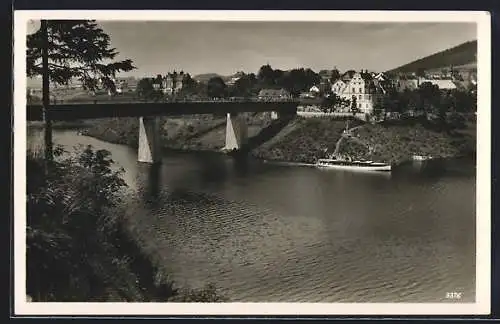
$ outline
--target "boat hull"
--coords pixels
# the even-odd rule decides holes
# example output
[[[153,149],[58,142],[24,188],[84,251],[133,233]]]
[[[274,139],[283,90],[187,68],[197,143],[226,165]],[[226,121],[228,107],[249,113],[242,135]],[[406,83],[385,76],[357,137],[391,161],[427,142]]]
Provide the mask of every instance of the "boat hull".
[[[339,165],[334,165],[320,164],[315,165],[319,168],[326,169],[347,170],[345,171],[367,172],[390,172],[391,170],[391,165],[375,166],[361,166]]]

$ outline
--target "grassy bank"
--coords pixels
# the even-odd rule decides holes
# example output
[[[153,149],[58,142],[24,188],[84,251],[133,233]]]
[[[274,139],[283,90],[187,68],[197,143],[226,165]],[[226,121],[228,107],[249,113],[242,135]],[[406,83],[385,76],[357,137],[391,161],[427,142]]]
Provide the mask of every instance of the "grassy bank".
[[[305,163],[314,163],[317,158],[325,155],[325,149],[329,152],[333,152],[336,144],[346,126],[346,119],[332,118],[305,118],[297,117],[281,131],[276,137],[257,148],[253,151],[253,155],[262,159],[276,161],[283,161]],[[350,120],[350,127],[354,127],[362,124],[362,122],[357,120]]]
[[[453,128],[424,121],[412,120],[371,124],[349,118],[309,118],[295,117],[276,133],[263,139],[259,139],[263,129],[273,124],[268,114],[246,114],[250,140],[259,138],[258,143],[252,147],[251,154],[260,159],[278,161],[305,163],[314,163],[316,159],[334,151],[336,143],[340,139],[348,119],[350,128],[361,126],[352,132],[353,137],[342,139],[339,152],[358,158],[389,162],[397,164],[409,159],[414,155],[430,155],[436,158],[444,158],[475,154],[475,122],[468,122],[464,128]],[[162,118],[161,123],[162,144],[164,148],[182,150],[217,151],[224,146],[226,122],[225,116],[197,115],[189,116]],[[89,121],[84,134],[106,141],[136,147],[138,140],[138,118],[111,118]]]
[[[469,124],[464,132],[461,130],[452,130],[427,123],[414,122],[407,124],[382,124],[366,125],[357,129],[352,132],[353,138],[343,141],[340,149],[340,153],[348,154],[355,158],[360,158],[378,161],[383,161],[398,164],[411,159],[413,155],[418,155],[431,156],[434,158],[449,158],[467,155],[473,155],[475,152],[475,131],[470,131],[475,128],[474,124]]]
[[[161,141],[164,148],[184,150],[218,150],[225,146],[226,116],[204,115],[189,115],[191,116],[173,117],[162,117],[160,122],[161,124]],[[133,147],[137,147],[138,139],[138,131],[139,123],[137,118],[106,118],[87,121],[90,126],[82,132],[83,134],[113,143],[128,145]],[[259,133],[260,130],[270,124],[272,118],[267,114],[253,114],[249,113],[244,115],[247,121],[248,129],[248,135],[251,137]]]
[[[84,120],[78,120],[74,121],[54,121],[52,124],[52,128],[55,129],[80,129],[85,128],[89,126],[88,122]],[[27,123],[27,127],[36,129],[37,128],[43,128],[44,126],[44,122],[40,121],[30,121],[28,122]]]
[[[475,154],[475,123],[468,123],[464,129],[454,129],[419,121],[373,124],[363,123],[359,121],[350,121],[350,127],[361,126],[352,131],[352,138],[345,138],[340,142],[339,153],[348,155],[356,159],[367,159],[377,161],[383,161],[398,164],[411,159],[412,155],[429,155],[435,158],[447,158]],[[335,150],[335,145],[341,136],[346,124],[345,120],[323,118],[313,119],[306,119],[296,118],[280,135],[253,151],[254,155],[262,159],[283,161],[313,163],[315,159],[325,155],[325,149],[330,153]]]

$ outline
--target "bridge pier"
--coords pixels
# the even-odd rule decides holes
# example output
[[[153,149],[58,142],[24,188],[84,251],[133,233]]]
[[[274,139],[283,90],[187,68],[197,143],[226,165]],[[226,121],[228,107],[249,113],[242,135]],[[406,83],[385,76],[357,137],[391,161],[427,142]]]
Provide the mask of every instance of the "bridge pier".
[[[238,150],[242,148],[247,142],[247,127],[245,118],[242,115],[234,113],[227,113],[226,134],[226,141],[224,149],[228,151]]]
[[[138,150],[138,162],[150,163],[152,164],[161,162],[161,144],[160,125],[160,121],[159,117],[152,116],[154,117],[139,117],[139,127]]]

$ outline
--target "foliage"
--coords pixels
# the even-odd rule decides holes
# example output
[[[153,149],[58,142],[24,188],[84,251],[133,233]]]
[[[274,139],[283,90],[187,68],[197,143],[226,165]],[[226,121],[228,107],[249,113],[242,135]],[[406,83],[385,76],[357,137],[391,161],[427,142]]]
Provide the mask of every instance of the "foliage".
[[[43,161],[37,152],[29,152],[27,162],[27,293],[35,301],[70,301],[77,302],[100,301],[168,301],[181,293],[142,251],[127,228],[121,203],[126,185],[121,176],[123,169],[113,170],[110,154],[104,150],[94,150],[89,146],[77,153],[69,154],[58,147],[54,152],[57,158],[54,162],[52,172],[45,178],[43,171]],[[214,288],[210,286],[206,290],[190,290],[189,300],[205,302],[218,301],[224,299],[216,293]]]
[[[90,300],[101,296],[105,293],[104,289],[109,285],[109,278],[103,277],[102,267],[112,271],[117,269],[109,269],[109,265],[112,261],[107,258],[108,252],[112,249],[118,216],[108,211],[120,203],[119,189],[126,186],[120,175],[123,170],[113,171],[109,168],[112,162],[107,151],[94,151],[88,146],[80,156],[73,155],[54,162],[52,171],[46,179],[40,171],[43,166],[42,160],[33,155],[28,157],[27,187],[28,191],[27,208],[27,291],[35,300],[60,301]],[[56,156],[61,156],[61,149],[54,151]]]
[[[347,104],[346,100],[337,95],[333,93],[328,96],[323,97],[320,106],[320,108],[323,112],[328,113],[334,112],[338,107],[341,107]]]
[[[221,98],[226,96],[227,94],[226,88],[227,88],[226,84],[224,82],[221,77],[213,77],[208,81],[207,88],[207,93],[210,98]]]
[[[358,105],[357,102],[357,98],[354,94],[350,102],[350,109],[353,115],[357,114],[359,111]]]
[[[286,127],[293,129],[278,141],[268,144],[267,143],[255,149],[253,153],[256,157],[269,160],[309,163],[314,163],[318,157],[324,156],[325,150],[332,152],[346,125],[346,120],[349,120],[350,126],[354,127],[363,123],[356,119],[352,120],[349,118],[315,118],[307,119],[296,117],[295,122]]]
[[[428,82],[424,82],[415,90],[406,89],[403,91],[397,91],[391,88],[382,98],[382,108],[388,112],[395,112],[404,114],[412,112],[417,115],[422,114],[424,115],[433,114],[438,116],[441,122],[445,122],[446,116],[450,114],[459,113],[471,113],[477,111],[477,97],[475,92],[470,90],[467,91],[458,89],[448,90],[441,90],[435,85]]]
[[[94,20],[47,20],[47,27],[48,37],[49,79],[54,83],[63,85],[74,79],[80,80],[87,90],[95,90],[102,87],[112,91],[116,91],[113,79],[118,72],[125,71],[130,71],[135,68],[129,59],[119,61],[109,62],[115,59],[118,53],[110,44],[110,38],[98,25]],[[42,75],[42,62],[43,30],[41,29],[27,37],[27,73],[29,77]]]
[[[136,88],[136,92],[138,97],[144,100],[150,100],[157,101],[161,99],[163,95],[160,89],[155,89],[153,85],[155,83],[155,79],[149,78],[142,78],[144,79],[140,79],[138,83]]]
[[[257,87],[258,81],[254,73],[249,73],[251,74],[246,74],[240,77],[235,83],[231,90],[232,96],[237,97],[249,97],[254,96],[258,93],[259,89]]]
[[[359,129],[353,131],[355,137],[365,144],[370,149],[369,152],[357,149],[353,146],[343,148],[347,150],[353,151],[361,157],[372,160],[398,163],[410,159],[412,155],[427,155],[435,157],[448,157],[457,156],[463,153],[462,147],[468,142],[468,138],[458,136],[442,131],[433,130],[419,123],[404,125],[381,123],[383,124],[368,124]]]
[[[390,102],[388,97],[384,97],[382,101],[375,101],[373,109],[373,117],[374,117],[376,121],[378,121],[384,118],[385,114],[385,110],[384,107],[386,107],[390,105]]]
[[[182,81],[182,91],[186,93],[190,93],[191,94],[196,92],[197,84],[197,82],[193,79],[189,73],[185,73],[183,78]]]

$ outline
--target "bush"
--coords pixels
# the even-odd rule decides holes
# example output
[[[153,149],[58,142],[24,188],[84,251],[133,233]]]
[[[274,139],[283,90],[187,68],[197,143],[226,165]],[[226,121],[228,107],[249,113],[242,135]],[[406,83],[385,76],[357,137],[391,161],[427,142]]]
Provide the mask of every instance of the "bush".
[[[89,146],[77,154],[67,154],[60,148],[55,149],[56,158],[47,177],[43,171],[44,162],[39,152],[29,152],[27,159],[27,288],[27,294],[35,301],[80,301],[167,301],[171,298],[178,297],[181,293],[142,251],[127,229],[127,224],[120,216],[125,214],[122,210],[121,199],[124,195],[125,183],[121,177],[123,170],[112,171],[113,162],[108,151],[102,150],[95,151]],[[207,289],[193,291],[187,295],[189,301],[220,301],[222,297],[215,294],[213,289],[210,285]]]

